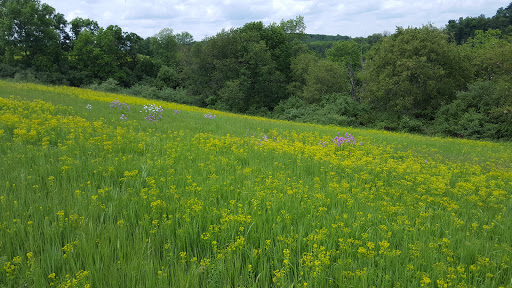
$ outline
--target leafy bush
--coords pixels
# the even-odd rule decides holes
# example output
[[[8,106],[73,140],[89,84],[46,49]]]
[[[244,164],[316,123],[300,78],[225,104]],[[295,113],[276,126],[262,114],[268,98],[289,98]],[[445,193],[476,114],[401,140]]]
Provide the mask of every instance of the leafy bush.
[[[410,118],[407,116],[403,116],[399,124],[399,129],[402,131],[415,133],[422,132],[423,127],[423,123],[419,120],[414,118]]]
[[[389,131],[397,131],[399,128],[399,123],[396,121],[391,120],[387,119],[384,119],[377,122],[376,122],[375,126],[377,129]]]
[[[152,86],[145,85],[139,84],[137,84],[127,90],[127,93],[133,95],[149,99],[155,99],[160,98],[159,95],[160,92],[156,87]]]
[[[161,89],[166,88],[175,88],[179,86],[179,78],[175,68],[166,66],[162,66],[159,71],[157,77],[157,87]]]
[[[120,92],[122,90],[120,86],[119,87],[119,82],[112,78],[109,78],[100,84],[99,87],[98,87],[100,91],[114,93]]]
[[[274,110],[274,117],[278,119],[295,121],[322,124],[330,124],[342,126],[358,126],[362,123],[357,119],[365,112],[365,107],[347,95],[338,93],[333,93],[323,97],[321,103],[317,104],[308,104],[302,99],[298,97],[292,97],[280,103]]]
[[[16,68],[6,64],[2,63],[0,63],[0,78],[13,78],[16,73]]]
[[[490,123],[490,119],[482,113],[479,113],[472,109],[470,111],[463,113],[458,122],[458,129],[461,134],[462,135],[467,138],[474,139],[491,138],[495,138],[496,130],[496,124]]]
[[[471,84],[467,91],[461,91],[457,93],[457,98],[451,103],[442,107],[438,112],[435,123],[435,130],[445,135],[475,139],[487,138],[488,139],[512,139],[512,116],[510,112],[512,109],[512,92],[510,88],[509,79],[504,78],[493,81],[482,81]]]
[[[25,82],[36,83],[40,83],[36,77],[34,72],[30,70],[24,70],[17,72],[14,76],[14,80],[17,82]]]
[[[201,107],[205,105],[199,95],[193,95],[189,94],[187,90],[183,88],[178,88],[174,89],[170,88],[166,88],[161,90],[158,95],[158,98],[167,101],[183,104],[196,106]]]
[[[66,78],[69,84],[70,85],[76,87],[84,87],[93,84],[94,80],[90,74],[90,73],[86,71],[70,70],[66,73]]]
[[[304,100],[299,97],[295,96],[293,96],[285,100],[283,100],[274,108],[273,112],[274,118],[284,120],[291,120],[296,119],[295,112],[296,111],[297,111],[302,107],[306,106],[306,104]]]
[[[84,85],[83,88],[98,91],[110,93],[124,93],[126,90],[124,88],[120,87],[117,81],[111,78],[108,79],[99,84],[98,83],[94,83],[89,85]]]
[[[60,73],[56,72],[39,72],[36,74],[36,78],[42,83],[50,84],[55,85],[69,85],[69,83],[64,75]]]

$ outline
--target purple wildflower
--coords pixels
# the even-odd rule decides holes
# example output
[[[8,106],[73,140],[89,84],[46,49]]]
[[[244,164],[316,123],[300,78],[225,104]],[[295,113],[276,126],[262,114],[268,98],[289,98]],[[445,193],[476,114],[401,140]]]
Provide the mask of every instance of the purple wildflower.
[[[343,136],[339,136],[340,135],[339,131],[337,134],[338,136],[334,137],[332,140],[335,145],[337,146],[337,150],[341,148],[344,143],[354,145],[356,144],[356,140],[355,137],[348,133],[344,133],[346,134]],[[362,143],[361,141],[359,145],[363,144]],[[322,146],[326,147],[322,144],[321,142]]]
[[[139,111],[141,112],[145,112],[150,114],[144,118],[149,122],[156,121],[160,121],[158,120],[162,119],[163,108],[160,106],[155,105],[157,104],[148,104],[150,105],[146,105],[143,107],[143,111]]]
[[[216,115],[212,115],[212,113],[210,112],[206,113],[208,114],[204,114],[204,118],[211,119],[215,119]]]

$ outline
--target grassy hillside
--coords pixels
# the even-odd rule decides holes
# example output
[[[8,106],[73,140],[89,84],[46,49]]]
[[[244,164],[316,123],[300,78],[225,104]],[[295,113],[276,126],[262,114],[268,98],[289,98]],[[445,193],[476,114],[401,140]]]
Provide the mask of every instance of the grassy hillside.
[[[343,127],[307,125],[230,114],[163,102],[65,87],[56,87],[0,82],[0,287],[307,287],[512,287],[512,144],[436,138]]]

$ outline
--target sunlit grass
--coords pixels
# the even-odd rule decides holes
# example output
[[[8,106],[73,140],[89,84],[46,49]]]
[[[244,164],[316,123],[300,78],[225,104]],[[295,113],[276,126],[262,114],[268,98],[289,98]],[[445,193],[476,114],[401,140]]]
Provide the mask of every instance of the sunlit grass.
[[[299,124],[238,115],[121,95],[108,94],[72,88],[0,82],[0,286],[67,287],[273,287],[512,287],[512,217],[510,211],[512,207],[512,144],[436,138],[371,130]],[[159,121],[148,121],[144,105],[164,108]],[[356,144],[335,145],[331,140],[348,132],[356,138]]]

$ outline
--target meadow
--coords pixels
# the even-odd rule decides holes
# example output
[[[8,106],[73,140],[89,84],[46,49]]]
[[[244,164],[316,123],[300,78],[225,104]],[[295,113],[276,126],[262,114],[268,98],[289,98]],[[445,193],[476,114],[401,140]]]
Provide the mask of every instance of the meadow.
[[[353,128],[302,124],[231,114],[171,103],[67,87],[53,87],[0,81],[0,287],[390,287],[512,287],[512,144],[440,138]]]

